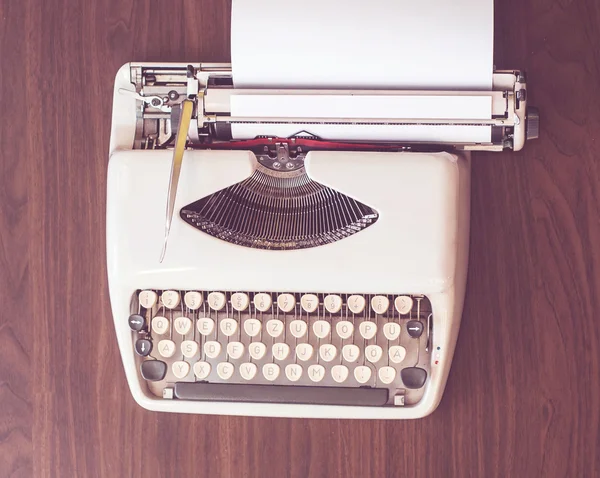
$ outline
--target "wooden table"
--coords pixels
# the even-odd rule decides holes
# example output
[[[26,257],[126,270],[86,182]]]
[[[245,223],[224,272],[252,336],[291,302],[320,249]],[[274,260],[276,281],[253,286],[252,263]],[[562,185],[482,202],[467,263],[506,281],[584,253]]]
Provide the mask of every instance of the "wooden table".
[[[596,0],[523,2],[514,0],[496,2],[496,65],[498,69],[517,68],[528,71],[531,103],[540,107],[542,118],[541,138],[519,153],[479,154],[473,164],[472,231],[469,281],[463,322],[449,382],[441,405],[431,417],[416,421],[361,421],[237,418],[155,414],[136,406],[127,388],[113,328],[107,287],[105,257],[105,192],[113,81],[116,69],[127,61],[229,61],[229,2],[225,0],[161,2],[122,0],[0,0],[0,184],[0,477],[304,477],[456,476],[493,477],[600,477],[600,29],[600,8]]]

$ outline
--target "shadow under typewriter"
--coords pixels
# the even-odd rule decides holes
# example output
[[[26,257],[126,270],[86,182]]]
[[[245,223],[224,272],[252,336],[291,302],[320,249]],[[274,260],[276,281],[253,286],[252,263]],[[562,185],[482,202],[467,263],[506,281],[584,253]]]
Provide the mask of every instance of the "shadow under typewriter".
[[[181,209],[180,215],[183,220],[198,229],[217,238],[239,245],[254,248],[278,250],[288,250],[310,248],[338,241],[363,230],[376,222],[379,216],[376,210],[331,188],[310,179],[303,168],[292,172],[278,172],[259,166],[249,178],[201,199]]]

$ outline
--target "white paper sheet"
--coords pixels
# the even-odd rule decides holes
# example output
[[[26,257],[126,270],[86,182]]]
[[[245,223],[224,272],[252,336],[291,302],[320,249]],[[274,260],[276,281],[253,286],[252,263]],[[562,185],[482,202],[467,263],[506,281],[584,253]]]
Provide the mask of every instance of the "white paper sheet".
[[[232,0],[231,51],[234,83],[236,87],[260,88],[264,87],[339,88],[474,89],[490,90],[493,68],[493,0],[303,0],[299,2],[276,0]]]
[[[277,0],[233,0],[232,14],[231,51],[234,86],[238,88],[307,88],[491,90],[493,67],[493,0],[304,0],[300,3]],[[462,126],[435,127],[425,126],[377,126],[343,127],[335,125],[296,125],[286,126],[233,124],[232,131],[234,138],[249,138],[260,134],[288,136],[304,129],[325,139],[359,139],[370,140],[489,142],[491,134],[490,128]],[[232,98],[231,116],[297,116],[299,110],[306,110],[314,117],[331,117],[333,103],[321,98],[309,98],[304,106],[287,101],[260,101],[242,96]],[[346,106],[337,104],[335,117],[342,116],[341,112],[360,112],[377,116],[382,112],[387,117],[406,117],[405,112],[382,106],[371,98],[359,106],[351,98]],[[465,107],[465,116],[452,115],[456,117],[490,118],[490,103],[481,103],[475,107]],[[430,116],[442,118],[448,107],[438,105],[433,107],[422,105]]]
[[[231,109],[241,116],[252,116],[258,112],[266,118],[271,117],[362,118],[366,120],[372,118],[406,118],[483,119],[490,119],[492,112],[492,101],[490,96],[382,96],[290,95],[254,95],[232,95],[231,100]],[[328,140],[403,141],[449,142],[486,142],[490,140],[490,127],[456,126],[415,126],[367,125],[363,126],[310,124],[232,124],[232,137],[239,139],[249,139],[261,135],[288,137],[304,131]]]

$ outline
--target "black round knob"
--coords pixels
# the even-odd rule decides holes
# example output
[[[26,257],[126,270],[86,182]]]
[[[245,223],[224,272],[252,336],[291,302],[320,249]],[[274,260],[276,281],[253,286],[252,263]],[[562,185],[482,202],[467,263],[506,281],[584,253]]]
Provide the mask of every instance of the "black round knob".
[[[144,357],[149,355],[151,353],[152,349],[152,343],[150,340],[146,339],[141,339],[136,341],[135,346],[135,350],[137,354]]]
[[[427,379],[427,373],[424,369],[417,367],[410,367],[408,368],[404,368],[401,372],[401,378],[406,388],[413,389],[418,389],[422,387],[425,383]]]
[[[165,362],[157,360],[146,360],[140,365],[141,373],[142,377],[146,380],[151,381],[159,381],[163,380],[166,374],[167,370],[167,365]]]
[[[410,337],[415,338],[419,338],[422,334],[424,330],[424,326],[423,323],[417,320],[411,320],[406,323],[406,328]]]
[[[143,316],[138,314],[133,314],[129,317],[128,321],[129,327],[130,327],[132,331],[138,332],[142,330],[145,326],[145,320]]]

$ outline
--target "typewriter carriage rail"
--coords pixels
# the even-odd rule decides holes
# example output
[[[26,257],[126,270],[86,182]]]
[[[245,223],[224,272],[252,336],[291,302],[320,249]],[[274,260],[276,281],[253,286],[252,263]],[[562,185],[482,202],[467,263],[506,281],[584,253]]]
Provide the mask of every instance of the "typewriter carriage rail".
[[[499,151],[506,149],[521,150],[526,139],[536,139],[539,128],[539,116],[534,108],[527,108],[527,90],[525,74],[518,71],[498,71],[493,74],[493,91],[366,90],[305,90],[241,89],[233,88],[230,64],[223,63],[171,64],[143,64],[131,63],[123,66],[117,75],[115,93],[129,94],[131,101],[135,101],[136,120],[133,149],[151,149],[167,146],[175,133],[171,114],[185,98],[193,96],[196,104],[192,123],[188,136],[188,148],[207,147],[211,141],[230,141],[230,127],[232,123],[270,122],[279,123],[283,122],[312,124],[321,123],[385,124],[470,125],[492,126],[492,143],[452,143],[443,145],[451,149]],[[466,96],[489,96],[492,103],[492,116],[489,120],[473,119],[404,118],[300,118],[286,117],[272,118],[250,117],[235,117],[230,115],[230,101],[232,95],[266,95],[283,93],[290,95],[390,95],[455,97]],[[131,143],[118,141],[120,147],[131,148]],[[414,147],[415,143],[405,143],[407,149]],[[432,147],[439,149],[440,143],[436,142]],[[111,152],[117,145],[111,142]]]

